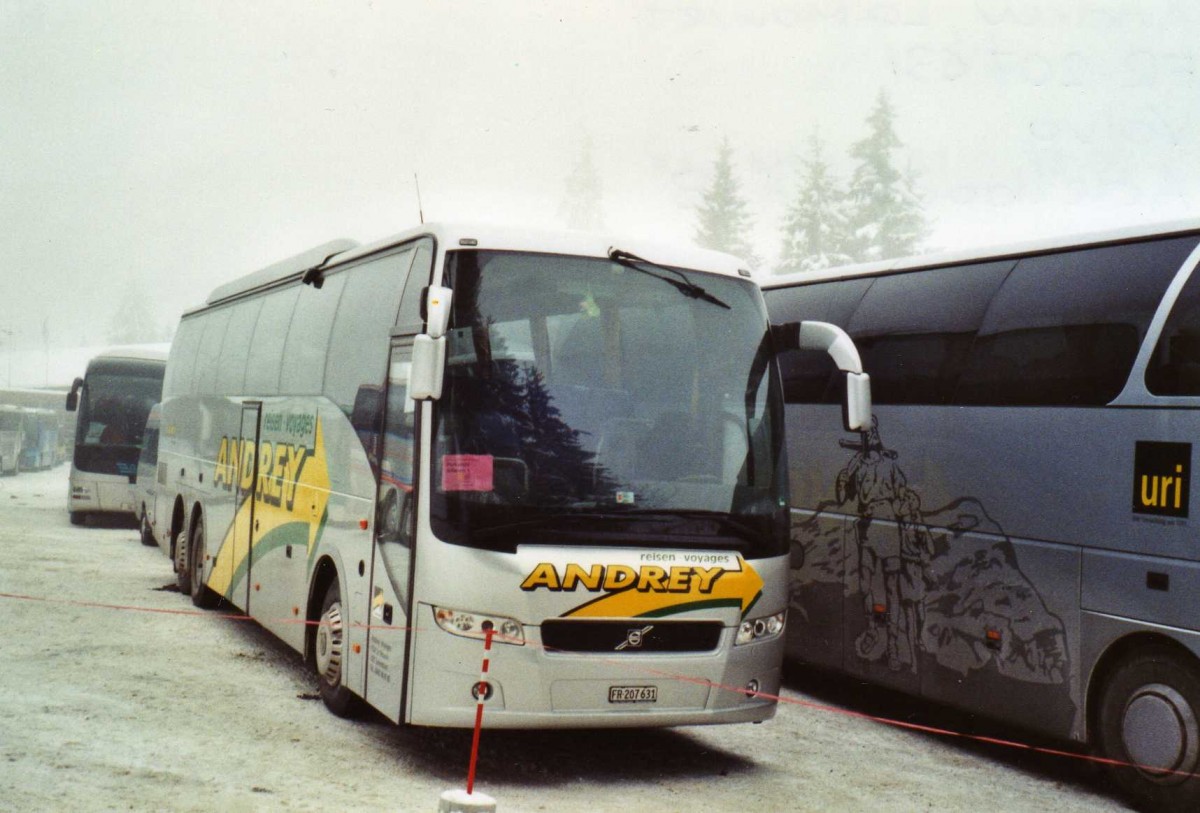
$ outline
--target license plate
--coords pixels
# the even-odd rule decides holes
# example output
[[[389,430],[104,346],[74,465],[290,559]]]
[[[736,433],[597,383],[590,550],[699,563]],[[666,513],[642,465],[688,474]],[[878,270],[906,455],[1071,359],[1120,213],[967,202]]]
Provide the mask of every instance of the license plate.
[[[609,691],[609,703],[634,703],[657,702],[657,686],[610,686]]]

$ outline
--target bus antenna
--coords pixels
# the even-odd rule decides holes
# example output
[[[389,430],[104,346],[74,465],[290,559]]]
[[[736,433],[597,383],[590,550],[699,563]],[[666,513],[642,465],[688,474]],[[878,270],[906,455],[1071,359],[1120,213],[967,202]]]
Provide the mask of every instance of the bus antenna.
[[[421,224],[424,224],[423,210],[421,200],[419,185],[419,179],[416,173],[414,171],[414,181],[418,203],[419,219]]]

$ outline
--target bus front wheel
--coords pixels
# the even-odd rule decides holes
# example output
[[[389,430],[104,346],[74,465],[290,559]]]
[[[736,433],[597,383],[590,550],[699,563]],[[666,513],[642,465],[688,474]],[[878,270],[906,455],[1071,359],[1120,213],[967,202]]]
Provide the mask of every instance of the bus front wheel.
[[[1125,792],[1150,809],[1192,811],[1200,808],[1200,696],[1200,674],[1189,660],[1167,647],[1157,646],[1142,651],[1118,665],[1104,687],[1098,718],[1098,744],[1103,756],[1122,764],[1110,766],[1115,781]]]
[[[336,575],[326,591],[315,636],[314,657],[320,696],[329,710],[339,717],[352,717],[357,709],[356,697],[343,685],[343,669],[346,646],[346,628]]]

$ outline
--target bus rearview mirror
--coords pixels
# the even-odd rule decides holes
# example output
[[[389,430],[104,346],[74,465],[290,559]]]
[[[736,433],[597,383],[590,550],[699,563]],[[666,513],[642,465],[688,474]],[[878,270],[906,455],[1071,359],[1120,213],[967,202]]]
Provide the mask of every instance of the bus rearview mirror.
[[[439,286],[429,286],[427,290],[426,312],[427,324],[427,334],[434,339],[439,339],[444,336],[448,326],[453,290]]]
[[[78,407],[79,392],[82,387],[84,382],[82,378],[76,377],[70,390],[66,397],[65,410],[71,412],[77,411]]]
[[[435,400],[441,397],[443,384],[446,349],[446,341],[444,337],[435,338],[425,334],[414,336],[412,351],[412,359],[409,372],[408,397],[414,400]]]
[[[869,431],[872,421],[872,408],[870,382],[869,375],[865,373],[858,373],[848,372],[846,376],[846,395],[844,415],[845,428],[849,431]]]

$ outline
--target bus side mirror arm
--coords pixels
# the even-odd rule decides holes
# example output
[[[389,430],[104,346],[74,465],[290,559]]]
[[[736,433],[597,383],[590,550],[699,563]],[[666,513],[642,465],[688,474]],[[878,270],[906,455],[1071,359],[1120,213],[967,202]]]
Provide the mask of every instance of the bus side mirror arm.
[[[773,330],[778,350],[820,350],[829,354],[839,369],[846,374],[846,395],[843,414],[845,427],[849,431],[867,431],[871,428],[872,416],[871,392],[869,376],[863,371],[860,354],[853,341],[845,331],[829,323],[814,321],[804,321],[775,326]]]
[[[84,383],[82,378],[76,377],[70,390],[66,397],[65,407],[65,411],[73,412],[77,410],[78,406],[79,392]]]

